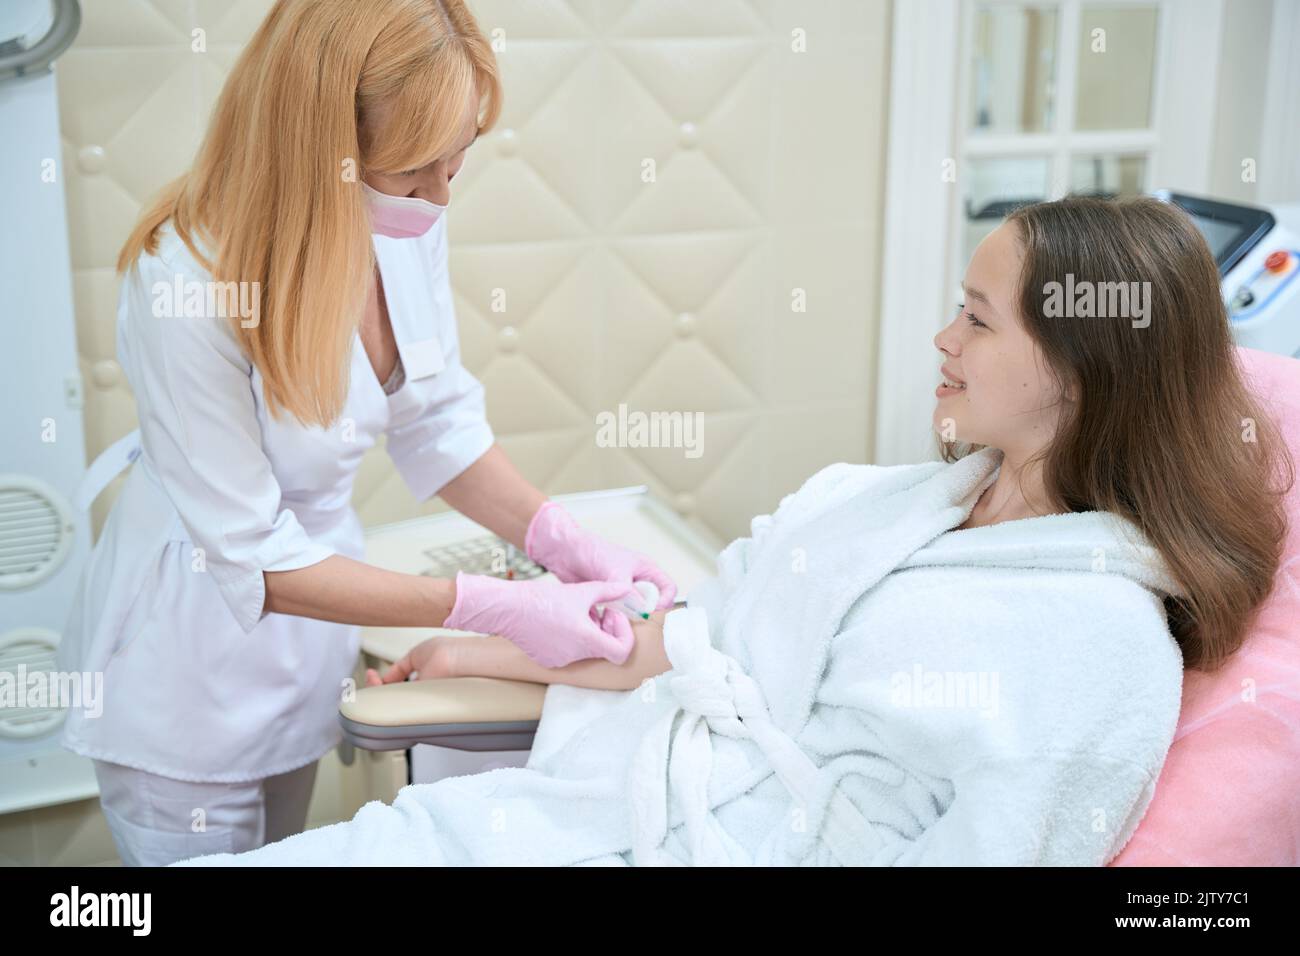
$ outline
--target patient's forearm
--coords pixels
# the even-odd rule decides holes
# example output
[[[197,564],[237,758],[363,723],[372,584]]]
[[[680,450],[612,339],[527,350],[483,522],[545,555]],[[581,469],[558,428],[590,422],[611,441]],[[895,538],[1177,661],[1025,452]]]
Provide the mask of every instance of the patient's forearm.
[[[666,612],[655,612],[649,621],[633,623],[636,640],[629,658],[621,666],[599,658],[578,661],[560,668],[547,668],[535,662],[509,640],[500,636],[451,638],[461,643],[456,649],[456,676],[482,676],[549,684],[556,683],[600,689],[623,690],[636,688],[643,680],[672,669],[664,651],[662,622]]]

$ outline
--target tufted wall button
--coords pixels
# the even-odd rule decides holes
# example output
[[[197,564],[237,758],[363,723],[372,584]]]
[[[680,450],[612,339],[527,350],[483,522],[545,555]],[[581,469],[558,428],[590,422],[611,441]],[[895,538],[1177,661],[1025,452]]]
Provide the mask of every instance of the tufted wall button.
[[[122,378],[120,365],[113,359],[97,361],[92,368],[92,378],[96,386],[105,389],[112,388],[118,385]]]
[[[679,131],[679,141],[681,146],[685,148],[692,148],[698,145],[698,130],[695,124],[689,121],[680,124]]]
[[[501,156],[510,157],[516,155],[518,147],[518,138],[516,132],[511,128],[507,128],[500,131],[499,152]]]
[[[519,334],[515,327],[511,326],[506,326],[499,331],[498,338],[498,347],[501,352],[506,353],[511,353],[515,351],[518,345],[519,338]]]
[[[696,320],[693,314],[688,312],[679,314],[675,322],[675,328],[677,333],[680,338],[689,338],[695,334],[696,328]]]
[[[106,155],[104,149],[97,145],[89,145],[80,149],[77,155],[78,167],[83,173],[94,174],[102,171],[106,162]]]
[[[679,514],[684,517],[690,516],[694,511],[696,507],[695,496],[688,492],[679,492],[674,499],[674,507]]]

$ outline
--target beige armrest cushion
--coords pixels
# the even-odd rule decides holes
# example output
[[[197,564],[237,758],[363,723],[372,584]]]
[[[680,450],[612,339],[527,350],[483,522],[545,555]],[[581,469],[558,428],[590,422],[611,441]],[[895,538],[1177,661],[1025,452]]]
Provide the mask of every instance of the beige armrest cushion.
[[[388,727],[429,724],[539,720],[547,685],[483,677],[464,677],[404,682],[358,689],[354,701],[342,703],[340,711],[344,717],[367,725]]]

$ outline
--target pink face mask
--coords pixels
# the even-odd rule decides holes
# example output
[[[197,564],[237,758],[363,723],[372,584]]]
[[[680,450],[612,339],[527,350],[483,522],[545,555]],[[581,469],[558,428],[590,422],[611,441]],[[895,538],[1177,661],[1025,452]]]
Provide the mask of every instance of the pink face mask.
[[[377,191],[361,182],[369,211],[373,233],[392,238],[412,238],[422,236],[435,224],[447,207],[413,197],[399,197]]]

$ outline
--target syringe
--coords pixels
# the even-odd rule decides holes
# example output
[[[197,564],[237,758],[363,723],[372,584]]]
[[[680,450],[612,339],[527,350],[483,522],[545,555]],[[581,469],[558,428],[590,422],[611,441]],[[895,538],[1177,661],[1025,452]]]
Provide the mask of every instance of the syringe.
[[[660,594],[656,585],[648,581],[634,581],[634,586],[643,600],[638,603],[635,596],[629,595],[623,598],[619,603],[610,605],[598,605],[602,610],[606,606],[613,606],[634,621],[648,619],[657,606]]]

